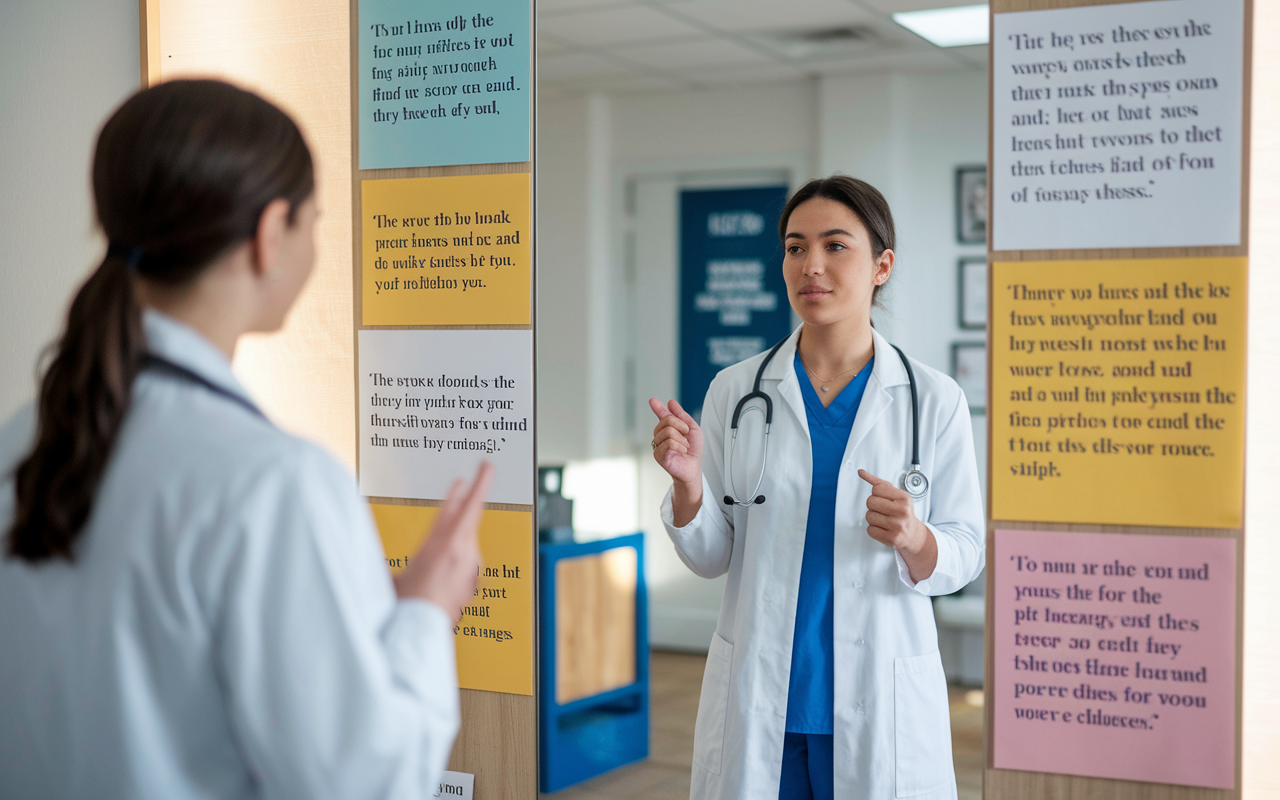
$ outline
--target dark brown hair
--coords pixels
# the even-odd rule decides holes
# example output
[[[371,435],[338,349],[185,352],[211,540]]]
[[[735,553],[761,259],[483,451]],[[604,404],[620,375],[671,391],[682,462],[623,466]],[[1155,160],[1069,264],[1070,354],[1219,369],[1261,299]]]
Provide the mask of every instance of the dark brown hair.
[[[784,243],[790,216],[799,205],[814,198],[824,198],[840,203],[851,210],[868,231],[873,259],[877,259],[886,250],[896,250],[896,239],[894,223],[888,202],[877,189],[864,181],[838,174],[825,178],[811,180],[794,193],[781,213],[778,225],[779,237]],[[877,305],[883,284],[873,288],[872,302]]]
[[[187,284],[221,255],[255,235],[262,212],[271,201],[282,198],[290,203],[290,216],[314,191],[312,158],[298,127],[286,114],[259,96],[216,80],[183,80],[161,84],[133,95],[106,122],[98,137],[91,176],[97,219],[109,243],[107,255],[71,301],[63,331],[39,386],[35,446],[15,472],[16,512],[6,541],[8,555],[34,563],[55,558],[73,560],[75,543],[91,513],[93,502],[130,402],[132,387],[147,350],[133,278],[170,286]]]

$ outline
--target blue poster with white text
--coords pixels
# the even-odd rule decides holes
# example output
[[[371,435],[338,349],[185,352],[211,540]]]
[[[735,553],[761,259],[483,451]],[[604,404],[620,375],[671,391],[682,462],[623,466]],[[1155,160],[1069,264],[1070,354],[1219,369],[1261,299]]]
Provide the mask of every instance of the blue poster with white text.
[[[791,314],[782,273],[782,249],[776,231],[777,220],[787,198],[787,186],[682,191],[680,199],[680,331],[679,402],[699,420],[704,397],[712,379],[721,370],[769,348],[791,331]]]

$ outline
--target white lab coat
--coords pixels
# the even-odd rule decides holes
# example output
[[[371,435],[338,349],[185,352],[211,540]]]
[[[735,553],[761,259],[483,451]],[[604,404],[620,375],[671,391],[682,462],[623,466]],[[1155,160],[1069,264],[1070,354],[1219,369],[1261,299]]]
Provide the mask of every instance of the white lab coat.
[[[937,538],[938,562],[932,577],[914,584],[900,555],[867,535],[865,515],[870,486],[856,474],[859,467],[896,483],[910,466],[912,422],[908,376],[898,355],[881,335],[874,333],[875,363],[849,439],[837,487],[834,551],[834,785],[836,798],[947,800],[956,796],[947,693],[930,596],[956,591],[974,579],[984,564],[985,528],[967,402],[954,380],[913,360],[920,405],[920,454],[932,491],[915,509]],[[764,372],[762,386],[774,404],[763,504],[731,508],[723,503],[730,420],[737,401],[750,390],[763,354],[723,370],[711,383],[703,409],[703,504],[695,519],[681,529],[674,525],[669,493],[660,513],[681,558],[697,575],[709,578],[729,573],[715,634],[710,645],[696,723],[691,797],[695,800],[774,800],[778,797],[796,607],[810,495],[812,460],[804,403],[793,365],[798,331],[783,345]],[[734,480],[739,498],[750,498],[760,462],[749,450],[761,440],[760,415],[746,415],[741,422]]]
[[[148,370],[137,379],[133,400],[72,565],[61,560],[36,566],[0,557],[0,796],[20,798],[343,798],[425,798],[433,795],[460,723],[451,619],[439,607],[419,600],[397,601],[378,537],[350,474],[320,448],[283,432],[245,408],[183,378]],[[191,369],[229,392],[248,398],[223,355],[191,329],[154,312],[147,312],[143,322],[151,351]],[[30,445],[33,418],[29,408],[0,430],[0,528],[7,531],[15,511],[11,470]]]

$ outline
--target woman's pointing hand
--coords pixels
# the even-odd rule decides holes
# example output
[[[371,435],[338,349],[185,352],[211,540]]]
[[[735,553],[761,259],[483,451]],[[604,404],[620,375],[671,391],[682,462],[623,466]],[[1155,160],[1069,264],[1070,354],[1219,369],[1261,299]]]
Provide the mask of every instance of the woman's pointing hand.
[[[867,498],[867,534],[877,541],[894,548],[901,554],[908,567],[913,581],[918,582],[931,576],[937,563],[937,543],[931,530],[915,516],[913,500],[906,491],[886,480],[860,469],[857,475],[871,485],[871,495]]]

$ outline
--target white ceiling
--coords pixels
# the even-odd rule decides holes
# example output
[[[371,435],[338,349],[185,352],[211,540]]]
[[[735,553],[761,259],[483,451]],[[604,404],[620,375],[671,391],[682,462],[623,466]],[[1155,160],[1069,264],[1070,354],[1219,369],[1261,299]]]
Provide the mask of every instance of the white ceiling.
[[[980,68],[987,63],[987,46],[940,49],[892,22],[892,12],[957,5],[974,0],[537,0],[539,91],[555,95],[598,89],[615,92],[685,89],[795,81],[812,75],[902,71],[950,71]],[[820,34],[853,27],[862,37],[855,39]]]

